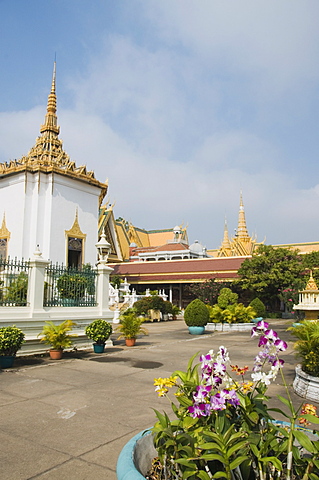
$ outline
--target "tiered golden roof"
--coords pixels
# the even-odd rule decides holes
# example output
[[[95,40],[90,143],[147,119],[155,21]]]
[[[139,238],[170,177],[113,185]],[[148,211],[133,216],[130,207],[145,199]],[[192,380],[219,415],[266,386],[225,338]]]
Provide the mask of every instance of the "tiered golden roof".
[[[36,143],[30,150],[27,155],[18,160],[7,162],[0,164],[0,175],[3,176],[23,171],[28,171],[35,172],[40,171],[46,173],[54,172],[81,180],[101,188],[100,205],[107,191],[107,183],[102,183],[95,179],[94,172],[86,170],[86,166],[77,167],[74,161],[71,161],[69,155],[63,150],[63,143],[58,137],[60,129],[57,123],[57,117],[56,113],[57,109],[56,84],[56,63],[54,63],[53,75],[50,93],[48,97],[47,110],[44,123],[40,128],[41,135],[36,139]]]
[[[235,237],[230,240],[228,235],[228,231],[227,226],[225,221],[224,236],[223,241],[221,246],[217,252],[217,257],[242,256],[248,256],[252,254],[256,245],[256,239],[249,236],[248,230],[246,224],[245,214],[243,201],[241,192],[240,197],[240,204],[238,221],[238,225]]]

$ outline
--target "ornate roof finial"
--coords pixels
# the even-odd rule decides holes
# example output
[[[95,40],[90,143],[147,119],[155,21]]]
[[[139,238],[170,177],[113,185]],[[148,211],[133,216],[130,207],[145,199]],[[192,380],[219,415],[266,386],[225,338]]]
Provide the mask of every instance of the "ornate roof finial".
[[[238,239],[250,239],[247,228],[246,223],[245,217],[244,206],[242,196],[242,190],[240,193],[240,202],[239,215],[237,231],[236,235]]]
[[[52,80],[51,89],[50,93],[48,97],[47,109],[47,113],[45,119],[44,125],[41,125],[40,132],[42,133],[49,132],[53,133],[57,137],[60,130],[57,124],[57,117],[56,113],[57,109],[56,86],[56,60],[54,63]]]

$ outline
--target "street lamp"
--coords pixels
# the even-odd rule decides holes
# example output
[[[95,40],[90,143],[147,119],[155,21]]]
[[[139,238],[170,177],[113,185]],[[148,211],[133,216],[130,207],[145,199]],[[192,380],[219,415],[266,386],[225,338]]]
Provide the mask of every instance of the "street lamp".
[[[100,239],[95,245],[97,249],[98,253],[99,262],[102,263],[106,263],[111,249],[111,245],[110,244],[106,239],[105,233],[102,233]]]

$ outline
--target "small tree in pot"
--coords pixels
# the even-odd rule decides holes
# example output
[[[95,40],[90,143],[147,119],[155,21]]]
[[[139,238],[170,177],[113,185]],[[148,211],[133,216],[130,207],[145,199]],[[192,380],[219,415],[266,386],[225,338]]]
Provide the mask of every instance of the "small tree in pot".
[[[185,322],[188,327],[191,334],[201,334],[205,332],[205,327],[209,320],[209,312],[205,304],[199,299],[194,299],[186,308],[184,314],[184,318]]]
[[[148,335],[148,330],[141,326],[145,320],[142,318],[137,316],[134,311],[130,310],[125,312],[124,314],[120,316],[120,323],[115,330],[120,333],[118,339],[125,338],[126,344],[128,346],[134,346],[135,344],[136,338],[138,334]]]
[[[76,334],[71,334],[69,333],[76,324],[76,323],[71,320],[65,320],[65,321],[57,325],[50,321],[46,321],[42,331],[39,335],[44,336],[39,340],[47,344],[52,346],[49,352],[52,359],[60,359],[63,353],[63,349],[71,347],[73,342],[73,338],[77,336]]]
[[[85,330],[87,337],[93,340],[94,344],[93,343],[95,353],[103,353],[106,342],[110,336],[112,332],[112,327],[110,323],[103,319],[97,319],[87,326]]]

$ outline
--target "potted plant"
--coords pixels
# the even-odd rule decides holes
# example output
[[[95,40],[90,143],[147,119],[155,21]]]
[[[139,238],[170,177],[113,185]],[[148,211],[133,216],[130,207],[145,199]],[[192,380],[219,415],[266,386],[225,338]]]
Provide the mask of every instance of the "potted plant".
[[[93,342],[94,353],[104,353],[105,344],[112,332],[112,325],[104,319],[97,319],[90,324],[86,327],[85,332],[88,338],[92,339],[94,343]]]
[[[76,324],[76,323],[71,320],[66,320],[60,324],[56,324],[51,321],[46,321],[42,331],[38,336],[42,335],[41,341],[48,345],[51,345],[51,349],[49,351],[51,358],[56,360],[62,358],[64,348],[70,348],[73,342],[73,338],[77,336],[76,334],[71,334],[69,333]]]
[[[0,327],[0,364],[1,368],[9,368],[13,366],[14,359],[18,350],[20,349],[25,339],[25,335],[19,327],[14,326]]]
[[[78,304],[81,298],[83,298],[86,290],[88,286],[88,282],[87,278],[79,273],[65,272],[58,279],[56,285],[64,305],[68,306],[69,305],[73,306]]]
[[[125,312],[124,314],[120,316],[120,324],[116,328],[116,332],[120,333],[118,339],[125,338],[125,342],[127,346],[134,346],[136,342],[136,337],[139,335],[148,335],[148,330],[141,326],[145,320],[144,318],[138,317],[134,311],[130,310]]]
[[[306,320],[288,329],[298,340],[294,344],[294,348],[296,351],[296,356],[301,360],[301,364],[296,366],[296,376],[293,385],[295,392],[299,395],[312,401],[319,401],[319,320]]]
[[[284,362],[280,357],[281,353],[286,350],[287,345],[266,322],[260,321],[252,329],[252,337],[258,337],[260,350],[255,359],[251,373],[247,379],[249,367],[245,366],[231,365],[228,351],[224,346],[199,357],[199,363],[194,365],[196,354],[190,359],[186,373],[177,369],[169,378],[156,378],[154,382],[156,392],[161,397],[167,397],[170,390],[175,389],[174,401],[169,400],[172,410],[169,415],[155,410],[157,420],[153,428],[154,442],[159,459],[155,470],[165,472],[165,476],[158,478],[167,478],[197,480],[210,480],[214,478],[249,480],[268,480],[272,479],[291,480],[301,479],[306,480],[318,479],[319,470],[319,460],[318,435],[310,437],[304,427],[312,422],[319,425],[319,419],[316,414],[316,407],[306,404],[298,408],[294,408],[282,370]],[[278,374],[282,375],[287,397],[278,396],[285,409],[268,409],[267,387],[276,378]],[[287,418],[288,422],[275,421],[272,416],[273,410]],[[154,471],[150,471],[147,478],[153,478]],[[134,458],[138,458],[141,452],[134,452]]]
[[[205,332],[205,327],[209,320],[209,312],[205,304],[199,299],[194,299],[186,308],[184,314],[184,318],[185,322],[188,327],[190,334],[201,334]]]

